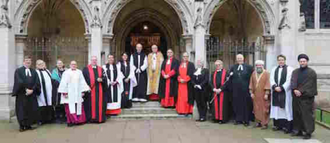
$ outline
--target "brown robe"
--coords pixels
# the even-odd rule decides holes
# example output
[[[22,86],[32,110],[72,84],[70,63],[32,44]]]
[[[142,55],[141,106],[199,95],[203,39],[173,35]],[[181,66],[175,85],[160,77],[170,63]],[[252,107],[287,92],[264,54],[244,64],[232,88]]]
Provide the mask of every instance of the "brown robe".
[[[260,122],[263,125],[267,125],[269,121],[269,114],[270,98],[270,94],[269,96],[270,90],[270,74],[268,71],[264,70],[263,73],[260,74],[258,78],[257,73],[255,70],[251,75],[249,88],[252,94],[254,94],[253,103],[253,110],[256,120]],[[266,100],[264,99],[265,95],[268,95],[268,99]]]

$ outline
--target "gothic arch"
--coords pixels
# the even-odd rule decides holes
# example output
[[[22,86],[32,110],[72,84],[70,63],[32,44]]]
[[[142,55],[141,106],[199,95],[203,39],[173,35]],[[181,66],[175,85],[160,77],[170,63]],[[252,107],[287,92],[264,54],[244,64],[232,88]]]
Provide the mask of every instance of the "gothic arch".
[[[110,2],[106,8],[105,12],[103,14],[103,18],[102,16],[104,28],[103,29],[103,34],[112,35],[113,35],[113,29],[115,24],[115,20],[116,20],[118,15],[122,9],[123,8],[130,2],[134,0],[122,0],[114,1],[114,0]],[[193,25],[191,25],[192,18],[188,8],[186,7],[184,2],[176,0],[163,0],[167,3],[173,8],[180,19],[182,27],[182,34],[184,35],[188,34],[193,33]]]
[[[15,34],[27,34],[28,25],[31,15],[32,17],[33,12],[37,6],[41,3],[42,0],[25,0],[21,2],[15,13],[14,18],[14,24],[17,26],[15,30]],[[90,26],[90,22],[92,18],[92,16],[91,12],[88,7],[88,6],[84,0],[70,0],[70,1],[77,9],[80,13],[83,19],[85,27],[85,32],[87,35],[90,31],[89,32]]]
[[[167,22],[168,20],[165,16],[160,13],[156,12],[155,10],[149,9],[144,9],[136,11],[135,11],[133,16],[131,16],[123,23],[115,23],[115,25],[114,25],[118,31],[115,34],[114,39],[116,42],[116,46],[115,50],[118,51],[124,50],[121,48],[125,46],[124,39],[122,39],[127,37],[131,29],[141,22],[147,21],[151,22],[161,29],[163,33],[164,32],[166,40],[169,41],[168,46],[175,50],[176,53],[178,53],[180,49],[177,49],[173,46],[177,45],[180,34],[172,28],[173,26],[169,23]],[[116,52],[116,54],[120,54],[120,52]]]
[[[264,35],[274,35],[275,31],[275,26],[274,28],[275,20],[275,16],[271,8],[266,0],[245,0],[253,7],[254,7],[258,14],[262,22],[263,29]],[[206,27],[206,33],[209,34],[210,30],[210,28],[213,17],[217,11],[222,5],[228,1],[229,0],[213,0],[206,8],[204,15],[205,18],[203,22]]]

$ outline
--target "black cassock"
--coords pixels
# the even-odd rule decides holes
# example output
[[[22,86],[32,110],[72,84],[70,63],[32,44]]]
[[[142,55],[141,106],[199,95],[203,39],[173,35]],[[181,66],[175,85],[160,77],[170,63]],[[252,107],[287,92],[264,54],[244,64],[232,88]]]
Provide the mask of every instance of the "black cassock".
[[[24,66],[17,69],[16,68],[15,75],[13,93],[12,95],[16,97],[15,109],[18,122],[21,127],[24,127],[32,125],[32,124],[37,122],[39,119],[38,105],[37,98],[40,94],[40,84],[38,76],[35,70],[30,68],[31,76],[27,76],[26,73],[26,69]],[[26,96],[26,89],[34,90],[33,91],[32,95]]]
[[[101,67],[97,66],[97,68],[93,68],[89,65],[83,69],[83,75],[87,84],[88,84],[92,91],[85,93],[83,105],[84,105],[85,114],[86,118],[86,122],[94,122],[98,123],[103,122],[106,120],[106,105],[107,99],[105,95],[104,90],[106,79],[103,75],[103,70]],[[97,82],[97,78],[102,78],[102,83]],[[92,84],[92,79],[94,82],[93,86]],[[91,73],[92,74],[94,75],[92,77]]]
[[[316,72],[312,69],[308,67],[306,68],[299,68],[293,71],[291,80],[291,84],[293,99],[293,130],[298,131],[303,131],[309,134],[313,133],[315,129],[314,107],[314,101],[315,97],[318,93],[317,88],[317,76]],[[302,96],[298,97],[294,94],[293,90],[299,90],[302,94]]]
[[[209,83],[208,85],[209,79],[209,70],[204,68],[201,70],[201,74],[196,74],[194,73],[191,79],[192,84],[194,88],[194,98],[197,104],[197,106],[199,114],[200,120],[201,118],[206,119],[207,109],[207,104],[209,92]],[[196,85],[200,85],[202,89],[200,89],[197,87],[194,86]],[[196,69],[195,73],[197,71]]]
[[[174,70],[175,72],[175,73],[170,79],[170,87],[166,87],[166,80],[162,75],[160,76],[159,89],[159,94],[160,100],[165,98],[165,94],[166,88],[169,88],[170,92],[169,96],[174,96],[175,101],[176,101],[178,93],[178,83],[177,79],[178,75],[178,69],[180,64],[178,60],[173,57],[171,65],[171,70]],[[167,61],[169,60],[167,59],[165,60],[164,60],[161,67],[161,71],[165,71]]]
[[[230,108],[229,104],[231,97],[230,91],[230,87],[227,85],[230,85],[230,82],[226,82],[227,77],[228,79],[229,73],[224,69],[220,70],[222,71],[214,71],[211,77],[210,87],[212,92],[210,100],[214,99],[211,105],[210,104],[210,109],[212,113],[213,117],[213,119],[218,121],[219,120],[225,122],[227,122],[229,119],[229,111],[231,111]],[[218,89],[220,88],[222,92],[219,93],[221,94],[215,94],[213,91],[214,88]]]
[[[141,99],[146,99],[147,83],[147,70],[142,71],[141,67],[143,66],[146,59],[145,57],[146,57],[145,53],[142,52],[139,54],[137,52],[132,55],[133,59],[133,63],[130,64],[133,64],[136,68],[136,70],[140,69],[141,73],[139,73],[139,74],[134,71],[137,81],[137,86],[133,88],[133,100],[134,98]],[[140,56],[140,65],[138,62],[138,55],[141,55]]]
[[[246,122],[248,123],[253,117],[252,110],[253,108],[252,99],[249,92],[249,88],[250,78],[253,71],[253,67],[249,65],[245,64],[241,65],[243,66],[243,70],[238,70],[239,65],[237,64],[231,68],[230,72],[234,72],[230,79],[231,83],[231,88],[233,91],[233,99],[232,103],[235,116],[235,121],[240,122]]]
[[[125,79],[129,77],[130,73],[130,66],[128,62],[126,63],[127,65],[126,67],[123,61],[120,61],[120,68],[122,69],[120,69],[123,74],[124,78],[123,79],[124,90],[122,94],[121,104],[121,108],[130,108],[132,107],[132,103],[130,99],[129,100],[130,90],[130,81],[127,83],[126,84]]]

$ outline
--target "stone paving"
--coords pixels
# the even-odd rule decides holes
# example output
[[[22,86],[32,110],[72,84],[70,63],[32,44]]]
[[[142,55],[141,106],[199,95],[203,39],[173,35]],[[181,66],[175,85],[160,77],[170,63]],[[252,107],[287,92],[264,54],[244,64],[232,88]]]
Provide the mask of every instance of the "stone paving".
[[[317,125],[312,140],[304,141],[298,138],[294,138],[281,132],[275,132],[270,129],[266,130],[262,130],[258,128],[249,127],[245,127],[241,125],[234,125],[231,123],[221,125],[209,122],[200,123],[189,119],[178,119],[156,120],[110,120],[103,124],[88,124],[69,128],[64,124],[55,124],[43,125],[32,131],[27,131],[22,133],[18,132],[18,127],[17,123],[0,122],[0,143],[16,143],[20,142],[29,143],[98,143],[102,142],[107,143],[221,143],[292,143],[317,143],[321,142],[325,143],[330,142],[330,130],[329,130]]]

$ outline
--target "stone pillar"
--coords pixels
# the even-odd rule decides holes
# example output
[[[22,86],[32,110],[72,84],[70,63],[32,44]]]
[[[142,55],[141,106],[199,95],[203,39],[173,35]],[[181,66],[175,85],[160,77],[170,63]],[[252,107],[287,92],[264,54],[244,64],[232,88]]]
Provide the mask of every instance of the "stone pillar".
[[[26,48],[25,42],[27,37],[27,35],[26,34],[23,34],[19,35],[15,35],[15,40],[16,46],[15,44],[16,52],[16,68],[17,68],[23,65],[24,55],[24,51]]]
[[[204,5],[203,1],[197,1],[199,2],[195,2],[195,14],[196,16],[194,24],[194,47],[196,55],[195,58],[195,63],[196,61],[196,60],[200,60],[204,61],[204,64],[206,64],[206,44],[205,40],[206,28],[204,24],[203,23],[203,13]]]
[[[11,95],[13,85],[15,66],[16,68],[16,58],[15,53],[16,55],[15,46],[15,41],[14,32],[12,28],[11,30],[10,18],[9,18],[7,9],[4,9],[4,7],[9,7],[5,3],[1,2],[0,13],[0,41],[1,45],[0,60],[1,60],[0,65],[0,78],[1,76],[0,85],[0,120],[10,120],[10,117],[14,114],[13,110],[14,110]]]
[[[94,0],[93,2],[92,0],[93,12],[93,18],[91,24],[91,46],[90,51],[89,51],[91,56],[96,56],[98,60],[98,65],[101,65],[101,54],[103,46],[103,41],[102,26],[102,22],[100,18],[101,7],[101,3],[102,4],[100,0]]]
[[[299,1],[294,1],[290,0],[290,1],[285,0],[281,0],[279,4],[279,12],[278,14],[280,19],[279,20],[278,31],[279,37],[280,53],[278,54],[284,54],[287,58],[287,64],[291,66],[293,66],[297,65],[297,59],[296,61],[297,55],[300,53],[297,53],[298,49],[297,44],[297,38],[298,28],[299,12],[298,14],[296,10],[299,8]]]
[[[187,50],[185,50],[189,55],[190,59],[188,59],[192,62],[196,61],[195,60],[195,50],[193,48],[193,39],[192,37],[194,36],[190,35],[184,35],[183,37],[185,44],[185,49]],[[181,58],[181,55],[180,56]]]
[[[266,69],[269,71],[275,66],[277,65],[277,61],[276,57],[277,57],[275,45],[274,46],[275,42],[275,39],[273,35],[265,35],[263,36],[265,48],[266,52],[267,50],[266,59]]]
[[[111,47],[112,49],[111,43],[113,36],[111,35],[104,35],[103,38],[103,47],[102,51],[104,54],[104,56],[102,58],[102,65],[106,63],[107,63],[107,57],[111,52]],[[116,57],[116,59],[119,59],[119,57]]]

